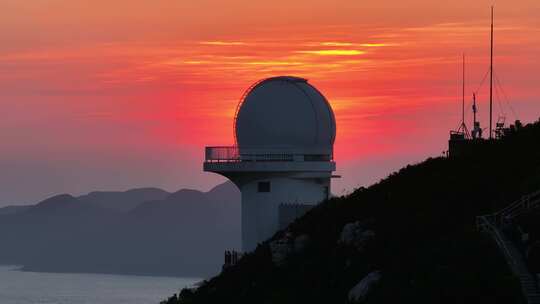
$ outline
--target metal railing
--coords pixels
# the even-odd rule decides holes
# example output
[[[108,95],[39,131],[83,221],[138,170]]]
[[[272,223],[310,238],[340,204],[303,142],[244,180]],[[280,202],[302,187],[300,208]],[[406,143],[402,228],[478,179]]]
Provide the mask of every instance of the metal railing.
[[[522,214],[532,209],[536,208],[540,206],[540,191],[536,191],[536,192],[526,195],[522,197],[507,207],[498,212],[498,215],[505,220],[509,220]]]
[[[503,227],[507,224],[514,218],[531,210],[540,206],[540,190],[523,196],[508,206],[495,213],[479,216],[476,217],[477,230],[490,233],[496,241],[499,246],[503,251],[504,255],[511,261],[514,266],[517,264],[511,252],[507,246],[507,241],[505,237],[502,233],[499,228]]]
[[[479,222],[479,218],[484,218],[488,220],[497,227],[503,226],[509,222],[514,218],[527,212],[533,209],[540,207],[540,191],[537,191],[524,196],[523,196],[506,207],[494,213],[477,217],[477,223],[479,230],[481,223]]]
[[[497,244],[514,274],[519,278],[524,296],[529,304],[540,303],[540,294],[538,288],[536,279],[531,274],[523,258],[523,256],[511,241],[505,235],[501,228],[510,223],[514,218],[540,206],[540,190],[522,197],[508,206],[495,213],[476,217],[476,223],[478,231],[486,232],[490,234]]]
[[[492,222],[493,218],[493,215],[486,216],[477,216],[477,226],[480,231],[487,232],[491,235],[496,242],[498,246],[502,251],[508,263],[512,269],[512,271],[516,272],[518,263],[513,253],[508,246],[508,243],[506,239],[499,230],[496,225]]]
[[[205,147],[205,162],[249,162],[262,161],[266,162],[281,161],[279,162],[288,161],[330,161],[333,159],[332,154],[305,154],[283,149],[246,149],[244,148],[240,149],[236,146],[218,146],[214,147]]]
[[[220,161],[227,162],[240,161],[240,156],[238,147],[232,147],[223,146],[219,147],[205,147],[205,161],[210,162],[214,161],[217,162],[222,162]]]

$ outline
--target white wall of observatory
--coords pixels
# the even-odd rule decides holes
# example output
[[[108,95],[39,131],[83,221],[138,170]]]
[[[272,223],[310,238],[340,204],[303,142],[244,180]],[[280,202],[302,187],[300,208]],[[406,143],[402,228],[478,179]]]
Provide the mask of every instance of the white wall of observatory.
[[[262,178],[243,185],[240,190],[242,194],[242,244],[244,253],[254,250],[258,243],[262,242],[270,237],[279,230],[279,204],[310,204],[315,205],[326,199],[330,189],[330,178],[304,179],[300,179],[284,177]],[[259,182],[270,182],[270,192],[259,192]]]

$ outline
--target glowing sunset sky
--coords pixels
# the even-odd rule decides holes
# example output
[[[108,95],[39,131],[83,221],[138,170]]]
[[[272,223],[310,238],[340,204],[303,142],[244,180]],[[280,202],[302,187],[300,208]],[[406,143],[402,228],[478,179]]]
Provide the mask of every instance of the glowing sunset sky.
[[[337,173],[343,177],[334,184],[334,193],[373,182],[405,164],[440,154],[446,148],[449,129],[459,126],[461,52],[467,55],[467,103],[487,71],[489,58],[489,9],[491,1],[357,1],[208,1],[146,1],[2,0],[0,4],[0,152],[0,204],[34,202],[50,195],[64,192],[79,194],[95,190],[119,190],[143,186],[156,186],[171,190],[187,187],[207,189],[225,179],[201,170],[205,145],[228,145],[233,143],[232,120],[237,103],[244,90],[260,78],[278,75],[304,76],[327,96],[335,112],[338,130],[336,146]],[[495,73],[504,90],[496,90],[495,114],[505,113],[509,122],[519,118],[527,123],[540,117],[540,0],[495,1]],[[487,88],[485,84],[479,92],[480,120],[487,126]]]

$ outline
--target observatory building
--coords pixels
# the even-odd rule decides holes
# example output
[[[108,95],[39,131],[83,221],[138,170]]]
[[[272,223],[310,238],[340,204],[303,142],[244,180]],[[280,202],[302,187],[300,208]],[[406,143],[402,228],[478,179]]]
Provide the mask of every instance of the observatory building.
[[[247,252],[254,250],[258,244],[266,239],[314,206],[329,197],[332,174],[335,169],[335,163],[333,159],[333,147],[336,131],[334,114],[326,98],[304,78],[281,76],[262,80],[251,86],[243,96],[236,110],[234,125],[236,145],[231,147],[206,147],[205,154],[204,171],[219,173],[228,178],[237,185],[241,192],[242,232],[242,251]]]

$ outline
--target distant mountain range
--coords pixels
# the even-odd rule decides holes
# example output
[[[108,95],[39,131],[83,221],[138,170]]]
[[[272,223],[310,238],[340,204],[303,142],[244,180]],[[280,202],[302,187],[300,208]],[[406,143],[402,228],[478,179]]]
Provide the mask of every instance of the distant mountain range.
[[[34,271],[107,273],[206,277],[219,272],[224,250],[240,247],[240,192],[232,183],[228,182],[217,186],[208,192],[185,189],[172,193],[156,188],[143,188],[120,192],[94,192],[77,197],[66,194],[54,196],[34,205],[0,207],[0,264],[22,265],[24,270]]]

